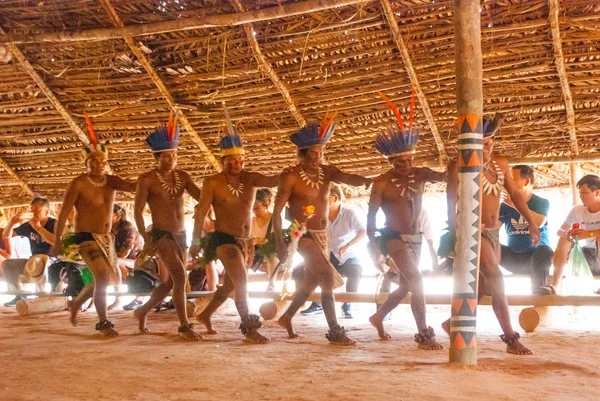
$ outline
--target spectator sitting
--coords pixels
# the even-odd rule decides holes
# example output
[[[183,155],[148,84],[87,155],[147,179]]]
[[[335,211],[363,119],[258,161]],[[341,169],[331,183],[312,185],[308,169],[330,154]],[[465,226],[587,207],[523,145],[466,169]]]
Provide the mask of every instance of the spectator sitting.
[[[115,251],[118,259],[117,261],[119,280],[120,283],[124,283],[125,279],[128,275],[129,270],[133,270],[135,258],[137,254],[143,247],[143,240],[131,222],[127,220],[126,211],[119,205],[115,203],[113,207],[113,211],[111,231],[115,238]],[[128,310],[134,310],[143,303],[141,297],[136,297],[132,302],[124,306],[123,309]],[[116,297],[115,302],[107,308],[110,310],[114,308],[119,304],[119,297]]]
[[[272,212],[269,211],[272,197],[272,192],[268,189],[264,188],[257,191],[256,198],[253,208],[254,217],[252,219],[252,229],[251,234],[256,250],[258,245],[262,245],[264,243],[268,233],[272,231]],[[255,271],[265,266],[269,279],[267,290],[274,290],[274,285],[275,277],[273,273],[278,263],[277,257],[271,258],[264,258],[256,253],[251,268]]]
[[[14,228],[22,219],[22,213],[18,213],[10,219],[8,224],[3,231],[3,237],[7,238],[11,238],[15,236],[27,237],[30,243],[30,247],[32,255],[43,254],[47,255],[54,241],[54,228],[56,221],[54,218],[49,217],[49,204],[48,199],[37,197],[32,200],[30,207],[33,216],[25,223],[16,228]],[[22,291],[21,276],[24,272],[27,259],[7,259],[2,263],[2,267],[7,283],[8,291]],[[17,302],[24,298],[17,295],[14,299],[4,304],[6,306],[15,306]],[[37,285],[39,291],[44,291],[45,279]]]
[[[67,280],[71,275],[71,271],[75,268],[80,274],[85,265],[78,253],[74,255],[60,255],[56,261],[48,266],[48,280],[50,283],[51,291],[62,291],[62,285],[63,279]],[[75,297],[83,288],[83,282],[76,283],[67,283],[68,287],[66,294]],[[74,233],[74,229],[75,209],[72,209],[67,218],[67,223],[65,227],[65,234]]]
[[[515,274],[531,274],[531,283],[532,293],[543,295],[552,293],[551,288],[546,286],[546,281],[552,261],[553,252],[549,244],[547,218],[550,205],[549,201],[533,193],[534,172],[532,168],[526,165],[517,165],[512,168],[512,174],[517,190],[521,194],[530,210],[532,218],[539,228],[541,236],[540,243],[534,247],[531,243],[528,223],[515,208],[510,198],[505,199],[500,208],[499,219],[504,224],[508,239],[508,245],[501,245],[501,254],[500,265],[507,270]]]
[[[600,274],[600,267],[598,263],[597,238],[597,234],[600,227],[600,177],[593,175],[586,175],[577,182],[577,185],[582,205],[576,205],[570,212],[557,234],[560,237],[554,253],[553,262],[554,268],[553,283],[547,287],[552,293],[556,293],[559,289],[561,282],[564,267],[568,261],[569,254],[573,243],[573,237],[569,232],[573,223],[578,223],[581,228],[577,232],[580,244],[591,271],[594,275]]]
[[[357,251],[354,246],[366,236],[366,228],[364,222],[360,219],[355,211],[343,205],[344,198],[340,186],[332,184],[329,197],[329,239],[330,261],[341,276],[348,278],[346,285],[346,293],[357,292],[362,273],[362,268],[357,256]],[[304,315],[323,313],[322,305],[314,301],[308,308],[299,312]],[[304,265],[294,268],[293,276],[296,281],[296,288],[300,288],[299,283],[304,273]],[[352,318],[351,303],[343,303],[342,308],[342,318]]]

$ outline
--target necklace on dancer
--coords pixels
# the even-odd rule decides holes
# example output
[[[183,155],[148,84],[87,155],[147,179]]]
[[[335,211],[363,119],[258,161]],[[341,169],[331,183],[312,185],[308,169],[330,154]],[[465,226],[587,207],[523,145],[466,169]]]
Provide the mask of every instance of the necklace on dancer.
[[[107,181],[107,178],[105,174],[101,182],[97,182],[91,179],[90,176],[86,175],[86,178],[88,182],[92,185],[97,188],[102,188],[106,185]]]
[[[410,185],[415,183],[415,175],[412,171],[408,176],[408,183],[409,184],[405,185],[403,179],[402,181],[399,177],[395,177],[391,179],[392,184],[401,189],[400,197],[404,197],[409,190],[408,199],[412,199],[413,194],[418,192],[416,188]]]
[[[315,188],[318,190],[320,189],[320,185],[323,184],[324,175],[323,170],[320,166],[316,173],[311,174],[306,172],[302,166],[301,166],[300,176],[307,186],[311,188]],[[314,179],[310,177],[313,175]]]
[[[227,184],[227,187],[232,194],[237,198],[239,198],[243,193],[244,188],[244,184],[240,181],[237,186],[237,188],[235,188],[230,184],[226,174],[225,175],[226,180]]]
[[[505,179],[503,171],[499,168],[497,164],[492,160],[488,160],[483,166],[482,179],[482,184],[483,190],[486,195],[492,195],[496,196],[502,191],[504,184],[504,179]],[[490,183],[486,175],[486,171],[496,178],[495,184]],[[491,161],[492,169],[489,165]]]
[[[174,176],[175,186],[171,187],[165,180],[162,176],[157,169],[156,172],[157,179],[158,179],[161,186],[170,196],[171,194],[171,199],[175,199],[175,197],[179,192],[181,188],[181,182],[179,174],[174,170],[173,172]]]

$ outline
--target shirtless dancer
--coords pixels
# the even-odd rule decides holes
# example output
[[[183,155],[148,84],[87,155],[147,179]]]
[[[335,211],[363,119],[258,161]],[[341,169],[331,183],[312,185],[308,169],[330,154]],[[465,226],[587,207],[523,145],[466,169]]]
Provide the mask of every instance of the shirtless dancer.
[[[482,154],[483,160],[481,216],[482,229],[480,247],[480,282],[487,284],[487,289],[491,292],[493,309],[498,319],[504,334],[499,337],[507,344],[507,352],[520,355],[530,355],[534,353],[519,342],[519,332],[514,331],[511,325],[508,306],[504,290],[504,281],[499,266],[500,255],[499,232],[501,225],[499,221],[500,198],[503,187],[507,191],[516,208],[529,224],[530,235],[533,247],[540,242],[540,232],[532,217],[525,201],[517,189],[515,184],[506,158],[500,156],[492,155],[494,143],[494,137],[499,127],[500,120],[483,118],[483,149]],[[452,237],[456,239],[458,187],[458,163],[454,161],[448,165],[448,187],[447,191],[449,224]],[[478,292],[479,299],[485,294],[485,286],[480,284]],[[441,325],[448,334],[450,330],[450,319]]]
[[[204,181],[200,201],[196,209],[195,222],[191,253],[193,257],[199,256],[200,248],[200,240],[204,235],[204,221],[211,204],[215,214],[215,231],[208,233],[208,244],[203,251],[203,256],[207,262],[218,258],[224,266],[226,274],[224,285],[218,288],[209,304],[196,319],[205,325],[209,334],[215,334],[211,319],[213,314],[226,300],[230,293],[234,291],[235,304],[241,319],[240,329],[245,341],[262,344],[270,341],[257,330],[261,327],[259,315],[249,314],[247,288],[247,268],[251,266],[254,255],[254,249],[251,233],[252,208],[254,203],[257,188],[275,186],[278,180],[277,176],[270,177],[257,173],[244,170],[244,151],[241,140],[229,119],[226,108],[227,134],[220,143],[223,171],[209,178]]]
[[[321,124],[316,123],[310,124],[291,136],[290,139],[298,148],[299,163],[291,169],[287,170],[281,175],[273,213],[273,220],[276,243],[276,252],[281,264],[294,255],[288,255],[288,250],[283,238],[281,211],[288,202],[292,219],[306,223],[308,231],[299,241],[298,248],[305,261],[306,270],[301,287],[297,289],[291,305],[277,322],[286,329],[290,338],[299,337],[292,325],[292,318],[317,286],[321,286],[321,303],[330,330],[325,336],[332,344],[343,345],[354,345],[356,342],[346,336],[346,330],[337,323],[333,292],[335,287],[334,276],[343,282],[329,261],[328,238],[327,229],[329,210],[329,194],[331,181],[355,186],[370,185],[371,180],[360,176],[344,173],[335,167],[322,164],[324,156],[325,146],[334,131],[333,117],[326,116]],[[305,211],[306,206],[314,206],[314,215],[308,220]]]
[[[85,148],[83,153],[84,163],[87,169],[87,173],[79,176],[72,180],[66,191],[55,231],[55,242],[51,253],[56,256],[62,253],[61,237],[69,214],[74,206],[76,211],[75,226],[75,240],[79,247],[79,252],[84,262],[94,276],[94,280],[85,287],[69,306],[71,323],[75,326],[77,322],[77,315],[82,305],[93,295],[93,299],[99,319],[96,330],[107,336],[117,336],[118,332],[114,328],[114,324],[108,320],[107,312],[106,287],[111,284],[118,285],[117,260],[114,244],[114,236],[110,233],[116,191],[134,192],[136,184],[127,182],[117,176],[106,174],[108,154],[104,146],[97,143],[95,134],[89,118],[85,115],[93,144]]]
[[[419,262],[422,238],[418,225],[418,221],[422,206],[422,196],[426,182],[443,182],[446,175],[427,168],[414,168],[413,162],[419,135],[418,129],[412,126],[412,112],[407,130],[401,119],[387,130],[390,135],[380,134],[376,137],[375,148],[388,159],[392,169],[376,178],[370,197],[367,221],[367,230],[370,251],[377,267],[382,255],[391,258],[398,270],[399,288],[390,294],[387,300],[369,320],[377,329],[380,338],[386,340],[392,337],[384,331],[383,324],[384,317],[395,308],[409,291],[411,292],[411,308],[419,332],[413,337],[420,349],[437,350],[444,348],[436,342],[433,327],[427,327],[422,275],[419,270]],[[376,215],[381,207],[386,217],[386,227],[380,231],[380,236],[376,238]],[[395,110],[394,106],[384,95],[380,94],[391,106]]]
[[[156,168],[139,177],[136,193],[134,212],[135,221],[139,232],[144,236],[145,250],[148,254],[156,254],[169,273],[169,278],[154,289],[149,300],[133,312],[139,323],[139,332],[150,333],[146,326],[147,314],[173,290],[172,299],[180,324],[177,332],[185,339],[194,341],[203,338],[193,330],[193,324],[189,323],[186,312],[186,295],[185,291],[186,277],[187,246],[185,227],[184,191],[197,200],[200,195],[200,190],[193,182],[190,176],[185,171],[175,169],[177,161],[177,148],[179,137],[179,126],[170,118],[169,125],[156,128],[146,139],[146,143],[153,151],[157,164]],[[149,206],[152,218],[152,229],[147,233],[142,213],[147,203]]]

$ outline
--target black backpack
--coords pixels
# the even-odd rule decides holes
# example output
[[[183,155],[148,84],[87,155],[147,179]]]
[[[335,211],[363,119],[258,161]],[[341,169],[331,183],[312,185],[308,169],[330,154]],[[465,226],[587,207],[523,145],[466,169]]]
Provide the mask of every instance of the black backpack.
[[[67,286],[64,290],[64,294],[73,298],[77,296],[85,286],[81,274],[81,270],[86,266],[81,266],[77,264],[71,263],[65,263],[65,266],[63,267],[63,271],[66,276],[68,281]]]

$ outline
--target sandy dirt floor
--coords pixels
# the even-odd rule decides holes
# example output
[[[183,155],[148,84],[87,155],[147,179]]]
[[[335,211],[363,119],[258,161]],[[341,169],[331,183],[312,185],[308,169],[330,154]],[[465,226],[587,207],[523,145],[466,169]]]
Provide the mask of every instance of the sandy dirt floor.
[[[597,323],[597,310],[582,308],[577,315],[569,314],[573,308],[555,313],[553,327],[522,335],[523,342],[536,352],[528,357],[509,355],[498,337],[499,327],[489,306],[479,307],[478,337],[479,355],[478,366],[469,368],[448,362],[449,338],[441,332],[440,324],[450,314],[447,306],[428,306],[428,321],[438,332],[440,341],[447,348],[442,351],[418,350],[412,339],[416,328],[408,305],[401,305],[386,326],[393,337],[389,342],[380,341],[366,319],[374,310],[374,305],[354,304],[354,320],[339,320],[359,343],[353,347],[329,346],[324,336],[326,325],[324,316],[297,316],[294,322],[302,337],[292,340],[287,338],[284,331],[272,321],[265,322],[264,333],[271,338],[271,343],[265,346],[244,344],[237,328],[239,323],[232,301],[228,302],[214,319],[219,333],[197,343],[188,343],[176,336],[176,319],[174,311],[151,313],[149,321],[150,335],[136,335],[136,324],[130,312],[118,311],[110,313],[122,335],[114,339],[104,338],[93,330],[97,318],[94,312],[81,313],[78,327],[68,325],[66,311],[20,318],[13,308],[0,307],[0,400],[223,400],[570,400],[600,400],[600,350]],[[515,326],[521,308],[511,307],[512,316]],[[255,299],[252,305],[256,311],[261,302]]]

